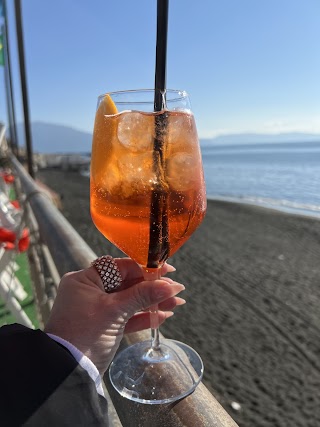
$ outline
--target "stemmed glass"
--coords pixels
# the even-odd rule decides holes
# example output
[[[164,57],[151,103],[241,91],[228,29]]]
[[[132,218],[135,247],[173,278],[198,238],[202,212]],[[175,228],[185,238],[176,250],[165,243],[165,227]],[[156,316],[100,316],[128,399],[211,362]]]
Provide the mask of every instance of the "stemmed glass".
[[[145,280],[152,280],[160,277],[161,265],[183,245],[203,220],[206,209],[206,198],[201,157],[196,128],[187,93],[179,90],[132,90],[105,94],[99,97],[95,121],[91,163],[91,215],[96,226],[102,234],[141,266]],[[160,340],[157,325],[157,305],[150,308],[152,340],[138,343],[128,347],[117,355],[110,366],[109,374],[112,384],[121,395],[138,402],[152,404],[172,402],[186,396],[195,389],[203,374],[203,364],[198,354],[186,344],[172,340]]]

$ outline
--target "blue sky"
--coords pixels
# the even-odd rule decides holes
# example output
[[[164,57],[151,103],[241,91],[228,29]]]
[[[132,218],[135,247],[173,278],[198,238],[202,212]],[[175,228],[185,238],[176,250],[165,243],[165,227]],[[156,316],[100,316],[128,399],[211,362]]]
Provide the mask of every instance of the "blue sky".
[[[320,132],[320,0],[171,0],[169,14],[167,87],[187,90],[190,95],[200,137],[212,137],[218,134],[245,132],[272,132],[299,131]],[[156,22],[156,0],[116,1],[112,0],[22,0],[25,49],[31,120],[67,125],[88,132],[92,131],[97,95],[109,91],[153,87],[154,77]],[[22,121],[21,93],[18,66],[13,1],[7,1],[17,121]],[[0,119],[6,121],[3,68],[0,68]]]

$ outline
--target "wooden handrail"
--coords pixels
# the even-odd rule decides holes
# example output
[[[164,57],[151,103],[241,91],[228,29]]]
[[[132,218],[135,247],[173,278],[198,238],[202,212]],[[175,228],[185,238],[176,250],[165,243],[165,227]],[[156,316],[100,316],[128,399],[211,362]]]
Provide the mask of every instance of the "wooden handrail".
[[[128,427],[221,427],[238,427],[235,422],[222,407],[202,383],[196,389],[192,394],[172,404],[156,405],[148,405],[136,403],[120,396],[109,383],[107,377],[105,379],[108,390],[123,426]],[[14,156],[11,157],[12,163],[19,177],[25,194],[38,224],[41,239],[48,246],[60,276],[69,271],[78,270],[88,267],[91,261],[97,257],[90,247],[79,235],[61,213],[57,209]],[[128,346],[135,342],[149,339],[148,330],[138,333],[126,335],[122,342],[122,347]]]

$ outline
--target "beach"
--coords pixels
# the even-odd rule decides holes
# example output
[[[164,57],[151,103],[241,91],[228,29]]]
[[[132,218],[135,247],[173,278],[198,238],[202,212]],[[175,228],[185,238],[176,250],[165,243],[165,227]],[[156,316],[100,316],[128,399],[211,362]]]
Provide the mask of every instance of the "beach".
[[[261,207],[240,203],[211,200],[203,223],[191,238],[169,261],[178,269],[170,276],[186,285],[186,289],[182,296],[188,303],[177,309],[175,315],[160,329],[166,337],[182,341],[196,349],[201,356],[205,366],[204,383],[241,427],[320,427],[320,407],[319,403],[320,377],[320,219],[295,215]],[[38,172],[37,176],[43,183],[59,193],[62,199],[62,213],[98,256],[107,253],[113,256],[122,256],[120,252],[99,233],[92,222],[89,210],[89,179],[74,172],[46,169]]]

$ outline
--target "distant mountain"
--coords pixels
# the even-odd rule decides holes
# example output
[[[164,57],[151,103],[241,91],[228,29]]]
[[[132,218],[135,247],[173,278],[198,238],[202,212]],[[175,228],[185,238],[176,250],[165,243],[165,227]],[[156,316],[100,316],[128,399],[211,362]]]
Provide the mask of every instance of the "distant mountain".
[[[67,126],[41,122],[34,122],[32,125],[32,134],[33,148],[34,152],[43,153],[87,153],[91,152],[92,137],[91,133],[78,130]],[[295,133],[263,134],[253,133],[233,134],[221,135],[211,139],[201,139],[201,146],[207,146],[233,145],[246,144],[300,142],[320,142],[320,134],[302,133],[297,132]],[[24,146],[24,133],[23,124],[17,125],[19,144]]]
[[[62,125],[39,122],[34,122],[31,126],[33,149],[34,152],[43,153],[74,153],[72,152],[82,153],[91,152],[92,134],[88,132],[80,131],[70,127]],[[24,129],[22,124],[18,124],[17,129],[19,145],[25,145]]]
[[[211,139],[201,139],[201,146],[220,145],[228,145],[251,144],[267,143],[306,142],[320,142],[320,134],[302,133],[297,132],[295,133],[263,134],[251,133],[235,134],[231,134],[221,135]]]

